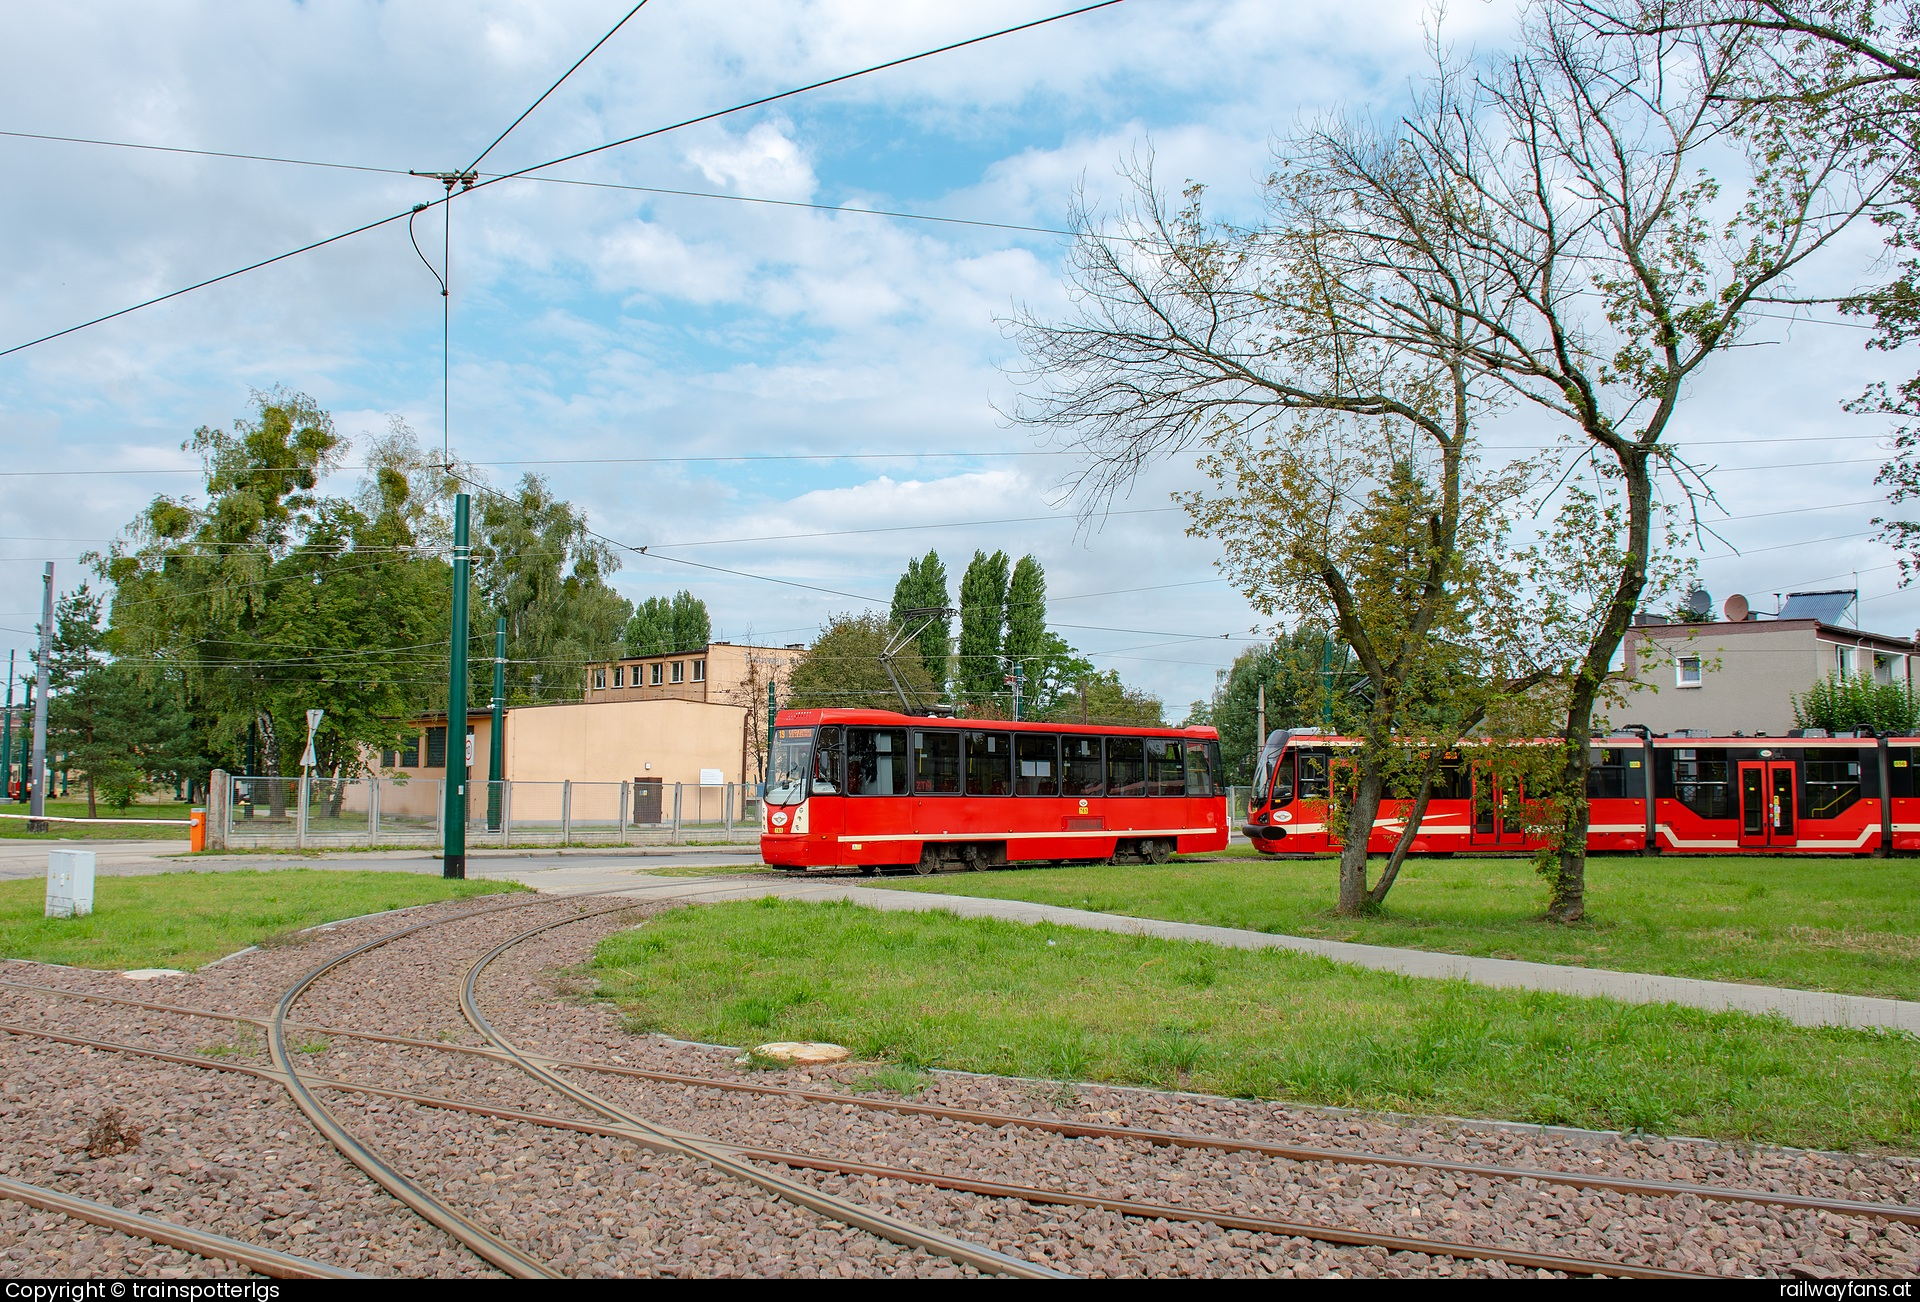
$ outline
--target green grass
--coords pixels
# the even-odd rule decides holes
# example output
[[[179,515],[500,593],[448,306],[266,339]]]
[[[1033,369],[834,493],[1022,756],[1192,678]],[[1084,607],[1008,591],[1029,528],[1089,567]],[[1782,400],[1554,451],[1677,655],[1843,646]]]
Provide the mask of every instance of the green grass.
[[[126,825],[103,822],[97,825],[74,823],[53,823],[46,833],[30,832],[25,818],[0,817],[0,838],[42,840],[175,840],[186,843],[189,829],[185,826]],[[100,820],[118,818],[187,820],[192,806],[179,803],[138,803],[121,812],[102,801],[95,809]],[[87,807],[84,799],[48,799],[44,812],[51,817],[87,819]],[[0,802],[0,815],[27,815],[30,807],[24,803]]]
[[[287,870],[101,877],[96,879],[95,912],[82,918],[44,918],[45,879],[37,878],[0,882],[0,956],[111,970],[151,967],[192,968],[252,944],[278,944],[294,931],[328,921],[435,901],[525,889],[512,882],[445,879],[412,873]]]
[[[1515,858],[1410,860],[1378,915],[1347,919],[1332,914],[1338,870],[1332,860],[1276,860],[1032,869],[872,882],[900,889],[1016,899],[1120,914],[1407,948],[1920,1000],[1920,860],[1624,857],[1589,860],[1587,921],[1567,927],[1542,920],[1547,891],[1528,860]]]
[[[771,899],[678,909],[601,941],[590,970],[632,1029],[742,1046],[777,1040],[830,1040],[887,1065],[866,1083],[896,1090],[930,1066],[1043,1078],[1121,1082],[1375,1109],[1512,1118],[1556,1124],[1694,1134],[1832,1148],[1920,1148],[1920,1042],[1907,1035],[1795,1028],[1773,1019],[1500,990],[1365,971],[1283,951],[1254,951],[940,914],[883,913],[843,903],[802,903]]]

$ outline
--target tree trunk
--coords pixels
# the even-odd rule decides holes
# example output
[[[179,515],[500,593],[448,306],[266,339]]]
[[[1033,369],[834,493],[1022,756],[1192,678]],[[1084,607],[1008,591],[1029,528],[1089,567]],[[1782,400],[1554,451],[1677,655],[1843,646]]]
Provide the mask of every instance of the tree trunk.
[[[1585,912],[1584,876],[1589,812],[1587,784],[1591,763],[1592,712],[1607,677],[1613,655],[1630,628],[1634,611],[1647,579],[1652,517],[1651,482],[1644,451],[1635,451],[1620,456],[1628,502],[1628,563],[1624,566],[1604,622],[1576,676],[1569,701],[1565,731],[1566,758],[1561,770],[1563,813],[1559,834],[1558,863],[1551,880],[1547,919],[1562,923],[1580,922]]]
[[[93,775],[90,771],[87,776],[87,789],[88,819],[97,818],[97,807],[95,783]]]
[[[1336,912],[1349,916],[1361,913],[1370,905],[1366,880],[1369,843],[1385,787],[1384,774],[1379,765],[1362,757],[1340,861],[1339,897]]]
[[[1432,795],[1433,781],[1439,765],[1441,752],[1437,748],[1423,775],[1420,789],[1400,835],[1379,880],[1367,894],[1368,904],[1373,907],[1381,906],[1395,881],[1421,825]]]

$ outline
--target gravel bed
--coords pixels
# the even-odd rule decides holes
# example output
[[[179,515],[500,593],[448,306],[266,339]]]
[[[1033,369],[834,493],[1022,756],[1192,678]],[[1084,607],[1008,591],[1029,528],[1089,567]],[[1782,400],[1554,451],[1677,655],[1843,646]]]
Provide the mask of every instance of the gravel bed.
[[[0,1277],[33,1277],[138,1276],[157,1278],[223,1278],[250,1277],[251,1272],[231,1261],[211,1260],[90,1223],[0,1200]]]
[[[1920,1232],[1896,1224],[1808,1212],[1410,1171],[1094,1140],[578,1072],[579,1083],[649,1119],[734,1142],[1126,1198],[1724,1274],[1908,1275],[1920,1270]],[[491,1274],[485,1263],[407,1211],[331,1150],[271,1081],[0,1036],[0,1172],[375,1274]],[[329,1090],[322,1095],[350,1130],[452,1204],[568,1274],[858,1276],[974,1273],[793,1207],[692,1160],[649,1153],[633,1143]],[[937,1073],[918,1101],[993,1112],[1665,1180],[1750,1186],[1821,1196],[1920,1204],[1920,1167],[1914,1160],[1684,1141],[1487,1129],[1446,1121],[1366,1116],[1162,1091]],[[1089,1276],[1519,1275],[1496,1262],[1400,1253],[999,1199],[868,1177],[793,1170],[792,1178],[1005,1251]],[[624,1032],[610,1006],[581,998],[574,972],[600,937],[636,921],[627,912],[556,929],[508,951],[483,977],[480,1002],[499,1031],[526,1051],[700,1075],[835,1090],[853,1087],[871,1066],[747,1073],[729,1051]],[[350,960],[303,995],[294,1019],[462,1044],[481,1042],[459,1013],[459,990],[471,960],[524,928],[606,906],[548,898],[431,928]],[[136,985],[114,975],[5,963],[0,977],[256,1015],[269,1012],[285,987],[323,960],[401,925],[473,911],[469,900],[343,923],[190,975]],[[481,1057],[295,1032],[289,1039],[305,1071],[533,1112],[588,1118],[594,1115],[508,1066]],[[0,1202],[0,1273],[227,1273],[218,1264]],[[266,1065],[260,1032],[199,1020],[0,991],[0,1018],[82,1034]],[[86,1156],[87,1124],[114,1105],[145,1133],[129,1153]]]

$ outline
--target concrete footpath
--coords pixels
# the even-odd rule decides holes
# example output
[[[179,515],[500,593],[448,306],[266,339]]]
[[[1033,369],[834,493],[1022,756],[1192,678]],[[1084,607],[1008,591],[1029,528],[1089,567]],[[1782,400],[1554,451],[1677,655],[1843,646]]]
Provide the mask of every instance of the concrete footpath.
[[[629,890],[636,895],[704,902],[774,895],[811,900],[844,900],[885,911],[947,911],[962,917],[984,917],[1205,943],[1240,949],[1279,949],[1370,969],[1435,980],[1460,980],[1495,988],[1532,990],[1639,1004],[1665,1003],[1706,1010],[1777,1016],[1796,1026],[1888,1029],[1920,1035],[1920,1002],[1385,947],[1125,916],[1027,902],[872,888],[846,882],[799,879],[657,878],[630,869],[612,874],[583,867],[577,870],[555,869],[521,879],[542,891]]]

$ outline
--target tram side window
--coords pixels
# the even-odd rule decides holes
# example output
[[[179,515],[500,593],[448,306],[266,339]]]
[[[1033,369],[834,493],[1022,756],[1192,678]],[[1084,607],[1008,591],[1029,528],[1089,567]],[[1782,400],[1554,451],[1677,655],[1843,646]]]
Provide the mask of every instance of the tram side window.
[[[1466,799],[1472,797],[1471,784],[1466,764],[1456,754],[1450,754],[1442,760],[1434,775],[1430,799],[1435,801]]]
[[[1325,800],[1328,795],[1328,767],[1329,757],[1326,752],[1312,752],[1302,751],[1298,758],[1298,776],[1295,792],[1296,798],[1304,800]]]
[[[1282,755],[1275,765],[1272,778],[1271,803],[1276,807],[1287,805],[1294,799],[1296,781],[1297,753],[1290,750]]]
[[[1591,761],[1587,786],[1588,798],[1625,798],[1643,793],[1632,790],[1630,776],[1637,772],[1629,768],[1629,752],[1619,748],[1594,747],[1590,753]]]
[[[1056,796],[1059,792],[1059,737],[1022,733],[1015,736],[1015,752],[1017,769],[1015,793],[1022,796]]]
[[[906,732],[902,729],[848,729],[847,794],[857,796],[895,796],[908,794],[910,788],[906,759]]]
[[[816,795],[833,795],[840,793],[843,758],[843,730],[838,724],[820,727],[814,757],[811,790]]]
[[[1099,796],[1104,793],[1104,764],[1101,739],[1097,737],[1066,736],[1061,738],[1062,758],[1062,795],[1072,797]]]
[[[1736,816],[1735,795],[1730,783],[1730,766],[1724,750],[1700,750],[1685,748],[1674,751],[1673,770],[1673,796],[1684,806],[1702,819],[1731,819]]]
[[[1154,796],[1183,796],[1185,792],[1185,777],[1182,742],[1176,739],[1148,739],[1145,743],[1147,778],[1147,794]]]
[[[1218,742],[1186,741],[1185,746],[1186,772],[1186,795],[1197,797],[1210,797],[1217,793],[1217,775],[1219,771]]]
[[[1916,793],[1916,769],[1920,769],[1920,751],[1910,748],[1896,747],[1889,750],[1890,794],[1895,797],[1913,797]]]
[[[1012,749],[1009,733],[970,731],[966,733],[966,795],[1003,796],[1011,794],[1011,771]]]
[[[958,731],[929,730],[913,732],[914,762],[914,791],[918,794],[957,794],[960,790],[961,735]]]
[[[1820,819],[1835,817],[1862,798],[1861,763],[1856,759],[1806,759],[1804,763],[1802,794],[1802,817]]]
[[[1107,792],[1112,797],[1136,797],[1146,795],[1146,776],[1143,740],[1136,737],[1111,737],[1106,739],[1107,773]]]

